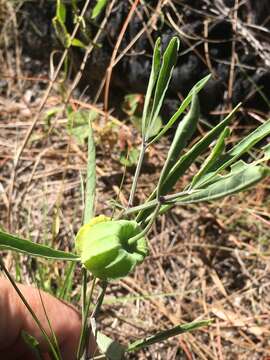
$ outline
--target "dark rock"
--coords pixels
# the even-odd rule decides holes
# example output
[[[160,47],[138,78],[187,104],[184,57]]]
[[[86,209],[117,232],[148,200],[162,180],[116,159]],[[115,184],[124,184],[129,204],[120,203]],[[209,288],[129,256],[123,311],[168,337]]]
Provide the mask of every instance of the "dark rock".
[[[164,21],[160,21],[157,28],[149,30],[148,34],[144,33],[113,70],[111,82],[111,95],[118,105],[121,95],[134,92],[145,93],[151,68],[152,43],[148,40],[150,35],[154,42],[159,35],[164,49],[170,40],[176,33],[166,17],[166,12],[170,14],[181,31],[179,35],[181,42],[180,53],[168,91],[168,98],[163,108],[163,113],[168,111],[169,115],[179,102],[179,96],[185,96],[194,84],[209,72],[205,51],[204,40],[204,21],[209,19],[207,14],[215,14],[208,27],[208,41],[209,57],[214,73],[212,78],[200,94],[202,113],[207,114],[223,103],[228,86],[232,56],[232,40],[234,40],[237,59],[234,71],[233,94],[232,102],[235,104],[241,101],[247,106],[263,111],[269,111],[269,85],[270,69],[266,68],[262,58],[259,58],[255,48],[241,35],[234,33],[230,18],[218,17],[216,12],[212,12],[215,7],[215,2],[210,3],[203,0],[184,0],[173,2],[177,12],[176,14],[168,4],[163,10]],[[51,50],[57,46],[54,32],[51,22],[55,12],[55,7],[51,2],[45,1],[35,3],[27,2],[23,5],[19,23],[23,52],[33,58],[43,59],[47,62]],[[88,88],[91,96],[95,94],[105,74],[120,31],[127,17],[130,7],[130,3],[119,0],[111,13],[105,30],[100,40],[101,48],[95,48],[89,59],[80,85],[82,89]],[[250,21],[250,13],[252,9],[252,18],[254,23],[265,26],[270,13],[270,0],[264,0],[258,1],[250,0],[239,7],[239,21]],[[129,25],[120,46],[119,53],[125,48],[141,29],[144,23],[148,21],[147,13],[141,4],[137,9],[140,14],[135,13]],[[78,71],[83,55],[83,50],[74,48],[71,54],[74,73]],[[87,15],[87,35],[93,37],[99,27]],[[69,8],[67,26],[71,32],[73,27],[72,12]],[[224,0],[224,6],[232,8],[235,2],[230,0]],[[147,6],[156,7],[158,0],[148,0]],[[261,33],[257,32],[253,34],[260,40]],[[86,35],[81,33],[78,37],[85,39]]]

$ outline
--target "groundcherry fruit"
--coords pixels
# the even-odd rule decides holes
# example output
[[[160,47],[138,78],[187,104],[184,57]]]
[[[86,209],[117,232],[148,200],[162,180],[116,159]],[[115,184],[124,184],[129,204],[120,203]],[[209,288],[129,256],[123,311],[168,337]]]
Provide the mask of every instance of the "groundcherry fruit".
[[[96,277],[105,280],[114,280],[124,277],[130,273],[136,266],[142,262],[148,253],[147,240],[143,236],[130,245],[128,240],[142,232],[137,222],[128,220],[113,220],[102,215],[92,219],[88,224],[81,227],[76,237],[75,242],[76,251],[80,254],[82,264]]]

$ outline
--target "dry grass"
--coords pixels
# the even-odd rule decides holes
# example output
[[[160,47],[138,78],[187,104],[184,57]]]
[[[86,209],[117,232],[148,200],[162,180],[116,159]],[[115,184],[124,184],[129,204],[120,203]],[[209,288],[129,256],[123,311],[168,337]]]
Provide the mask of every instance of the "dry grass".
[[[217,203],[177,208],[170,213],[161,217],[155,226],[150,237],[151,254],[132,276],[109,286],[107,302],[99,319],[106,333],[123,342],[143,336],[171,326],[201,318],[213,318],[213,326],[175,338],[129,358],[134,359],[242,359],[267,360],[270,356],[270,274],[269,270],[270,244],[270,218],[269,179],[252,191]],[[9,49],[3,47],[0,56],[2,60],[1,77],[5,82],[0,90],[0,226],[39,242],[46,242],[66,250],[71,249],[74,236],[80,225],[82,216],[81,179],[86,169],[86,147],[78,145],[67,133],[67,120],[62,110],[50,122],[46,121],[46,111],[63,105],[59,82],[55,81],[52,89],[44,102],[44,85],[49,86],[48,73],[39,74],[42,80],[33,78],[23,70],[23,57],[18,60],[19,48]],[[123,188],[119,190],[124,170],[119,161],[119,153],[124,141],[136,144],[140,141],[138,134],[131,128],[110,118],[100,107],[100,116],[94,125],[97,144],[97,214],[111,212],[110,199],[118,197],[123,204],[127,201],[133,169],[127,171]],[[137,201],[143,201],[155,184],[169,144],[165,138],[161,144],[152,149],[148,156],[139,184]],[[50,281],[47,288],[53,291],[53,284],[59,284],[64,271],[61,263],[50,263],[46,268],[46,275]],[[39,278],[33,263],[21,257],[20,267],[23,281],[33,283],[32,274]],[[14,171],[14,159],[36,117],[37,120]],[[79,102],[71,97],[69,101],[74,108],[89,107],[88,98],[82,98]],[[8,254],[4,258],[12,272],[18,259]],[[74,302],[80,289],[78,277],[71,296]]]

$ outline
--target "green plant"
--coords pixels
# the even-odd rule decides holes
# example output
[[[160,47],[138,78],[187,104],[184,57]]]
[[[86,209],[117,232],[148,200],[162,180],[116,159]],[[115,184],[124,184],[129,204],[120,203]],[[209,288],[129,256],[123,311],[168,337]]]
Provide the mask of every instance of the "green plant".
[[[210,76],[205,77],[193,87],[176,112],[163,127],[156,132],[156,125],[177,58],[179,39],[174,36],[161,57],[160,38],[155,45],[152,70],[145,99],[141,126],[142,144],[130,194],[128,208],[123,208],[119,205],[120,211],[111,219],[103,216],[94,218],[94,203],[96,179],[95,170],[95,149],[90,117],[88,121],[88,158],[83,225],[76,236],[75,243],[76,253],[69,253],[54,249],[48,246],[40,245],[0,230],[0,249],[11,250],[45,258],[69,261],[80,264],[82,275],[82,315],[83,320],[81,337],[78,352],[78,359],[84,358],[87,335],[89,330],[88,321],[90,305],[92,305],[93,288],[98,285],[96,279],[100,278],[101,291],[90,318],[91,329],[94,333],[101,353],[107,358],[112,360],[124,358],[125,353],[137,351],[144,347],[171,337],[210,324],[210,320],[195,321],[189,324],[180,325],[124,346],[120,345],[97,330],[96,323],[106,290],[111,281],[126,276],[139,264],[144,260],[148,250],[147,235],[158,215],[165,212],[173,206],[215,200],[250,188],[270,174],[270,170],[265,164],[270,159],[269,145],[261,149],[254,162],[246,163],[240,158],[247,153],[251,153],[255,145],[270,134],[270,120],[267,121],[229,150],[226,150],[226,140],[230,134],[229,123],[240,105],[235,108],[228,116],[197,142],[184,151],[196,130],[199,117],[199,103],[197,94],[209,80]],[[171,128],[190,104],[190,109],[178,125],[157,185],[148,199],[144,204],[133,206],[136,189],[146,150]],[[199,163],[202,154],[214,143],[212,149],[188,185],[180,192],[173,193],[173,187],[194,162]],[[93,277],[92,287],[88,299],[86,294],[88,269]],[[55,359],[59,359],[59,353],[54,343],[50,342]],[[2,258],[0,265],[5,270]]]

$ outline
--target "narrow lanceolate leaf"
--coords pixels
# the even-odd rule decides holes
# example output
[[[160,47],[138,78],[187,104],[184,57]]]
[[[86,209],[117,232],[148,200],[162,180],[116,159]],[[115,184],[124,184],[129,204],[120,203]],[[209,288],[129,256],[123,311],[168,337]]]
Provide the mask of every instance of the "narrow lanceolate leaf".
[[[168,155],[160,176],[159,182],[157,188],[157,197],[164,194],[161,193],[161,186],[164,180],[167,176],[169,172],[179,158],[182,151],[186,146],[189,140],[190,140],[196,129],[200,113],[198,96],[195,92],[193,95],[191,107],[188,113],[179,124],[174,137],[173,141],[169,150]]]
[[[171,170],[166,179],[163,186],[164,186],[166,193],[168,193],[176,183],[179,179],[186,171],[195,160],[205,151],[206,151],[210,144],[222,133],[224,129],[229,123],[231,119],[240,106],[240,103],[221,123],[216,126],[190,149],[189,151],[180,158]]]
[[[60,260],[79,261],[79,257],[77,255],[54,249],[47,246],[38,244],[31,241],[20,238],[2,231],[0,231],[0,250],[12,250],[18,252],[25,253],[28,255],[38,257],[42,257],[50,259]]]
[[[200,321],[196,321],[186,324],[182,325],[178,325],[170,329],[163,331],[151,336],[136,341],[130,344],[127,351],[130,352],[138,351],[141,349],[151,345],[157,343],[164,341],[170,338],[171,337],[175,336],[198,329],[198,328],[210,325],[212,321],[210,320],[202,320]]]
[[[60,18],[56,17],[54,17],[52,21],[54,28],[55,31],[58,38],[61,42],[64,47],[67,48],[71,45],[70,36],[67,30],[65,23],[60,20]]]
[[[165,213],[176,205],[189,204],[207,201],[213,201],[248,189],[254,186],[266,177],[270,175],[270,168],[254,165],[247,164],[242,161],[239,161],[232,166],[231,173],[225,176],[215,176],[211,183],[204,188],[195,190],[192,194],[185,196],[177,197],[177,194],[169,195],[165,196],[166,204],[161,207],[159,211],[160,215]],[[149,209],[143,213],[144,217],[143,220],[147,222],[151,219],[151,210],[149,216]],[[156,205],[156,201],[155,200],[145,204],[151,209]]]
[[[198,93],[206,84],[210,78],[212,74],[209,74],[198,82],[193,87],[185,99],[184,99],[176,113],[172,116],[168,122],[163,128],[157,136],[149,142],[149,145],[155,142],[160,139],[161,135],[162,136],[170,129],[180,116],[185,110],[192,100],[192,97],[194,93],[198,94]]]
[[[65,23],[66,19],[66,7],[64,3],[60,0],[57,0],[56,15],[56,16],[59,20],[60,21],[63,23]]]
[[[93,9],[91,18],[94,19],[100,15],[103,10],[106,6],[108,0],[97,0],[95,7]]]
[[[155,44],[155,46],[153,56],[151,72],[148,84],[148,86],[145,98],[143,113],[142,120],[142,135],[144,139],[145,137],[145,133],[147,126],[148,128],[148,123],[150,114],[150,110],[149,107],[154,87],[156,83],[160,69],[161,65],[161,57],[160,42],[160,38],[158,38]]]
[[[270,143],[268,144],[265,146],[264,146],[262,150],[263,150],[264,154],[264,158],[265,160],[269,160],[270,158]]]
[[[245,153],[249,151],[253,146],[270,134],[270,119],[256,129],[246,137],[242,140],[229,151],[225,154],[215,163],[213,165],[210,169],[210,171],[215,173],[215,174],[228,167],[232,164],[238,159]]]
[[[84,220],[84,224],[85,224],[90,221],[94,214],[95,195],[96,179],[96,170],[95,150],[95,146],[92,127],[91,121],[89,121],[88,145],[88,152],[87,167],[86,190],[85,199]]]
[[[93,333],[97,343],[98,347],[102,354],[106,355],[106,359],[111,360],[122,360],[124,357],[124,353],[126,352],[126,348],[125,348],[120,344],[114,340],[97,330],[96,323],[96,321],[93,317],[91,320],[92,333]]]
[[[151,112],[148,125],[146,129],[145,128],[146,134],[145,138],[146,142],[149,138],[149,135],[152,131],[151,127],[153,122],[154,124],[158,116],[170,81],[172,74],[173,69],[176,63],[179,46],[179,40],[177,37],[173,37],[170,42],[165,51],[163,56],[162,63],[159,73],[155,90],[154,98]]]
[[[176,204],[191,203],[206,201],[212,201],[236,193],[246,190],[251,187],[255,185],[267,176],[270,176],[270,168],[265,167],[260,165],[251,165],[240,162],[234,165],[231,171],[228,175],[224,176],[219,175],[214,178],[215,182],[211,183],[202,189],[198,189],[195,193],[187,196],[180,199],[173,199],[169,202]]]
[[[209,170],[214,163],[218,160],[223,153],[225,148],[225,140],[230,134],[230,130],[227,126],[222,133],[220,135],[213,149],[210,154],[201,167],[199,171],[194,177],[191,184],[190,188],[199,188],[200,186],[200,180],[203,179],[208,178],[212,175],[209,171]]]
[[[185,172],[195,160],[196,158],[206,151],[209,146],[213,141],[217,139],[229,123],[231,119],[240,106],[242,104],[238,104],[233,110],[223,121],[216,126],[199,141],[195,144],[192,147],[187,153],[180,157],[169,173],[162,186],[161,187],[161,194],[168,194],[179,179]],[[140,222],[148,217],[151,211],[152,210],[141,210],[137,216],[136,221]],[[149,201],[154,199],[156,195],[156,189],[148,199]]]

